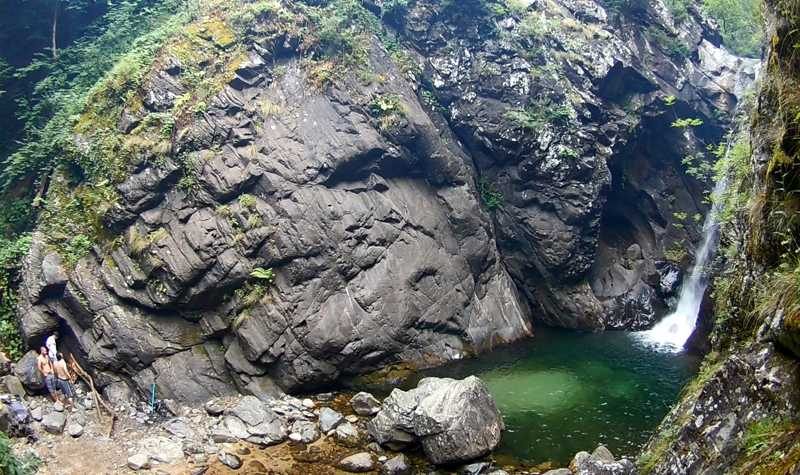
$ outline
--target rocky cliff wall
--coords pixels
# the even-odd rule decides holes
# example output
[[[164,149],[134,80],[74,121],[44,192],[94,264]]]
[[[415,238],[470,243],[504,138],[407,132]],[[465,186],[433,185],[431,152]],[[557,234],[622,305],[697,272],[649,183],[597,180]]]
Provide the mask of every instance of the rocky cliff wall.
[[[130,384],[144,392],[155,382],[162,396],[196,401],[238,390],[255,394],[311,388],[392,363],[435,364],[531,335],[533,322],[579,329],[640,328],[652,324],[676,289],[680,269],[690,258],[667,259],[668,249],[695,241],[699,224],[677,222],[675,216],[703,213],[703,184],[684,172],[681,157],[717,140],[755,65],[727,53],[696,10],[679,24],[661,4],[627,15],[612,13],[592,1],[538,1],[513,8],[493,2],[435,2],[419,0],[398,11],[379,4],[339,1],[323,6],[270,2],[252,4],[246,14],[213,3],[163,47],[141,77],[103,84],[76,125],[76,154],[87,157],[106,146],[117,173],[86,179],[92,159],[77,160],[83,170],[59,170],[52,178],[48,200],[52,204],[25,264],[20,312],[26,340],[36,346],[47,333],[60,328],[67,347],[97,371],[100,386]],[[77,257],[55,244],[47,226],[76,200],[98,215],[91,252]],[[671,127],[673,120],[692,117],[703,122],[690,130]],[[83,200],[107,189],[107,199]]]
[[[711,349],[696,380],[687,387],[681,400],[662,423],[658,434],[651,440],[640,461],[645,473],[670,474],[680,473],[793,474],[800,470],[800,432],[797,420],[800,415],[800,349],[797,345],[800,316],[798,302],[800,269],[797,265],[798,207],[798,126],[800,103],[797,98],[800,63],[796,54],[800,21],[800,6],[796,1],[766,1],[766,14],[770,44],[755,103],[750,108],[750,119],[732,145],[730,155],[724,160],[729,187],[723,197],[722,252],[716,264],[720,274],[714,280],[714,329],[711,335]]]

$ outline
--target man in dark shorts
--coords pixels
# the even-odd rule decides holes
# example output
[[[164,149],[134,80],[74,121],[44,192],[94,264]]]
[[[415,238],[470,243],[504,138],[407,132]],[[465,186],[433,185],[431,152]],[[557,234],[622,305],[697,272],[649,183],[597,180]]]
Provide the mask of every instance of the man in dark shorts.
[[[56,383],[53,367],[49,358],[47,348],[43,346],[40,349],[40,353],[37,359],[37,368],[44,378],[45,385],[50,396],[54,403],[58,401]]]
[[[53,366],[57,379],[57,387],[61,392],[67,402],[67,408],[74,408],[73,400],[74,394],[71,384],[71,376],[65,360],[62,353],[58,352],[57,355],[57,359]]]

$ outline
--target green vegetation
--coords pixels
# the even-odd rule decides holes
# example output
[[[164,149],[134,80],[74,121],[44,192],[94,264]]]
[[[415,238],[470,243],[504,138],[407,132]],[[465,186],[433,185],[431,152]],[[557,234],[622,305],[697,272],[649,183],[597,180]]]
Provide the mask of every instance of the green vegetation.
[[[776,437],[793,429],[793,425],[788,421],[772,418],[767,418],[755,422],[749,425],[746,430],[744,436],[744,446],[747,456],[754,456],[768,447]]]
[[[519,33],[530,38],[540,40],[546,36],[553,28],[553,24],[545,17],[541,13],[533,11],[525,15],[519,25],[518,28]]]
[[[608,10],[612,13],[619,15],[633,16],[644,13],[648,6],[648,0],[604,0],[603,3]]]
[[[36,473],[42,462],[32,454],[28,453],[21,457],[14,454],[13,449],[11,445],[11,441],[5,433],[0,432],[0,474],[5,475],[32,475]]]
[[[491,211],[493,211],[503,206],[504,198],[502,192],[498,191],[494,184],[483,179],[478,181],[478,190],[482,200],[486,207]]]
[[[573,116],[574,112],[569,105],[556,105],[547,100],[540,100],[535,103],[530,105],[524,109],[513,109],[506,112],[505,117],[520,127],[526,130],[538,130],[548,124],[564,126],[567,125]]]
[[[16,312],[17,296],[15,290],[18,273],[23,257],[27,253],[31,243],[31,237],[28,233],[9,240],[0,237],[0,351],[4,352],[12,359],[16,359],[22,356],[23,350],[23,343],[19,331],[18,322]]]
[[[232,327],[235,329],[239,328],[250,316],[250,309],[264,300],[270,285],[273,284],[275,276],[273,270],[257,267],[250,272],[251,281],[246,282],[243,287],[236,290],[234,295],[239,307],[239,312],[232,322]]]
[[[378,119],[380,129],[386,131],[391,130],[398,126],[407,113],[401,97],[396,94],[384,94],[374,98],[369,104],[369,109],[372,116]]]
[[[664,258],[669,261],[675,263],[679,264],[684,262],[688,255],[686,244],[683,240],[681,242],[673,244],[671,247],[667,248],[664,252]]]
[[[312,9],[308,11],[309,18],[317,27],[316,36],[322,53],[328,58],[341,58],[352,64],[363,65],[367,60],[367,49],[372,35],[380,33],[380,27],[379,18],[365,8],[361,0],[333,0],[322,9]]]
[[[762,46],[765,42],[761,9],[762,0],[703,0],[702,5],[707,14],[716,20],[719,25],[723,40],[726,46],[736,53],[744,56],[759,57]]]
[[[659,48],[668,55],[675,61],[684,61],[690,55],[691,51],[688,45],[680,38],[669,33],[659,26],[654,25],[649,27],[645,31],[645,35]]]
[[[710,183],[715,175],[715,165],[703,154],[698,152],[691,154],[685,156],[681,161],[684,166],[686,174],[702,182]]]
[[[255,279],[264,284],[269,284],[273,283],[275,275],[271,268],[265,269],[257,266],[250,274],[251,277]]]
[[[665,4],[670,11],[676,23],[680,24],[688,20],[689,16],[689,10],[690,0],[665,0]]]
[[[703,125],[703,121],[698,118],[679,118],[671,123],[671,127],[676,128],[684,129],[690,127],[698,127]]]

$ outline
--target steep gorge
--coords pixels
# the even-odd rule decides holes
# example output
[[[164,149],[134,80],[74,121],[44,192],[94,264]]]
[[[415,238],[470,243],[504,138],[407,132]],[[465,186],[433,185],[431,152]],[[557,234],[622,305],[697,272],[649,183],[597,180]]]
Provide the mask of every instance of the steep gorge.
[[[377,2],[335,1],[328,4],[202,2],[199,11],[159,46],[140,71],[123,62],[94,88],[84,112],[75,123],[74,157],[51,175],[45,212],[23,267],[20,313],[26,343],[37,346],[47,333],[60,328],[70,349],[96,371],[100,386],[146,393],[154,382],[164,397],[197,402],[238,391],[259,395],[321,387],[340,378],[399,363],[424,366],[462,357],[531,335],[537,323],[583,330],[646,328],[663,314],[691,257],[673,252],[697,241],[700,223],[686,217],[704,214],[703,192],[707,185],[686,173],[681,159],[719,141],[746,85],[753,79],[758,62],[730,55],[696,8],[681,22],[660,2],[626,16],[586,0],[538,1],[513,8],[495,2],[438,2],[419,0],[397,10]],[[700,119],[693,127],[672,127],[676,119]]]

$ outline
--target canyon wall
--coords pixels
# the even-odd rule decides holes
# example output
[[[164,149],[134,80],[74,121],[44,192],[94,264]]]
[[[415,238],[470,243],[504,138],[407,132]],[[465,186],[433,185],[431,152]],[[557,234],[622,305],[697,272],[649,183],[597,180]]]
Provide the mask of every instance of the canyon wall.
[[[61,330],[65,346],[96,372],[98,385],[146,392],[154,382],[162,397],[194,401],[238,391],[259,395],[316,388],[341,378],[393,364],[434,365],[532,335],[536,323],[582,330],[643,329],[660,317],[675,294],[703,220],[686,219],[706,212],[703,195],[709,184],[687,173],[681,159],[718,142],[744,89],[754,77],[757,62],[732,56],[696,9],[679,22],[662,3],[628,13],[613,12],[590,0],[538,0],[511,8],[499,3],[416,1],[397,11],[379,3],[341,1],[322,6],[278,2],[237,23],[224,8],[209,7],[160,48],[156,58],[134,85],[101,85],[76,126],[76,148],[87,155],[113,138],[120,144],[108,157],[127,157],[121,173],[89,183],[74,171],[59,169],[50,180],[49,202],[66,203],[108,189],[108,197],[93,202],[103,210],[91,251],[74,260],[55,244],[43,224],[24,265],[20,310],[24,338],[35,347],[53,330]],[[318,16],[341,14],[346,21],[340,33],[328,33]],[[213,93],[201,101],[197,78],[215,78]],[[348,46],[347,56],[330,53],[337,40]],[[676,119],[698,119],[693,127],[672,127]],[[358,44],[337,35],[358,32]]]

